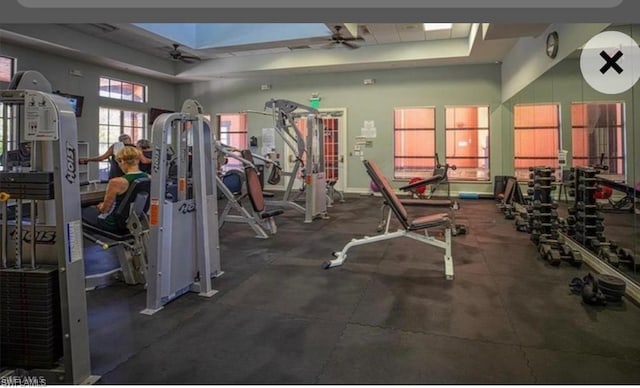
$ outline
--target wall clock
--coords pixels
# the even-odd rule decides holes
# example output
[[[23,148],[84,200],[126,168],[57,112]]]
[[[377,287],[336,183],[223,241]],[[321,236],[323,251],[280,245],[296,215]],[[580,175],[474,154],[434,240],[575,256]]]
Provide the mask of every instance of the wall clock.
[[[547,35],[546,44],[546,53],[549,58],[555,58],[557,55],[559,47],[559,37],[557,32],[553,31]]]

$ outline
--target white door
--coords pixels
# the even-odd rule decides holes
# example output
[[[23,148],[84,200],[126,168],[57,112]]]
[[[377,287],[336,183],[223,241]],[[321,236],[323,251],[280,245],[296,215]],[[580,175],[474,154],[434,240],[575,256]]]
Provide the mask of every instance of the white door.
[[[346,138],[346,109],[321,109],[320,112],[323,120],[324,138],[325,178],[327,182],[335,181],[335,189],[340,191],[344,190],[346,179],[346,160],[345,156]],[[294,168],[295,158],[289,147],[285,147],[284,158],[284,167],[285,171],[290,171]],[[306,119],[302,118],[297,118],[296,124],[305,138],[307,133],[306,123]],[[294,183],[294,189],[299,189],[302,184],[302,180],[298,177]],[[283,179],[285,187],[287,187],[289,176]]]

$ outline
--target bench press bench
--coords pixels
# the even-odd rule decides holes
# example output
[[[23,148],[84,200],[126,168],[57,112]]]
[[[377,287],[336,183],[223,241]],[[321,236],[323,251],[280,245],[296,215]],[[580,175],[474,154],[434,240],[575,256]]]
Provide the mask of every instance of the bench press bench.
[[[391,210],[388,214],[384,233],[374,236],[366,236],[360,239],[354,239],[345,245],[341,251],[332,253],[336,259],[323,262],[323,268],[327,269],[341,265],[346,261],[348,250],[353,247],[401,237],[407,237],[429,245],[444,249],[444,267],[446,279],[452,279],[454,274],[453,261],[451,254],[451,221],[448,213],[441,213],[425,215],[409,219],[408,212],[375,162],[365,160],[364,165],[369,176],[380,189],[381,194]],[[444,241],[428,235],[428,228],[445,226]],[[395,215],[403,228],[393,232],[389,232],[391,213]]]

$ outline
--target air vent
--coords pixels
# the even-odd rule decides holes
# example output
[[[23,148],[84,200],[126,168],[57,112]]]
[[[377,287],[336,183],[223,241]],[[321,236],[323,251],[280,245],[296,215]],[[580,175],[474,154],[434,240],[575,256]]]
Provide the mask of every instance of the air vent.
[[[88,25],[92,27],[103,32],[103,33],[107,33],[112,32],[118,30],[118,28],[117,27],[110,24],[104,23],[93,23]]]
[[[299,50],[310,49],[310,46],[306,45],[302,45],[298,46],[291,46],[287,48],[292,51]]]
[[[75,23],[71,24],[59,24],[62,26],[87,34],[95,36],[110,33],[118,30],[119,28],[113,25],[105,23]]]

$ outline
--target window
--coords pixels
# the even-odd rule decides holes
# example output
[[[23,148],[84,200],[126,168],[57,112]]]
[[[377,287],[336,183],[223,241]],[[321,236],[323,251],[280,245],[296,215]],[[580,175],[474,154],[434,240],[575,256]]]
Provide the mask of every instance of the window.
[[[104,107],[100,107],[99,112],[99,137],[98,150],[99,154],[103,154],[114,143],[118,141],[118,137],[122,134],[128,134],[134,143],[138,140],[146,138],[146,114],[142,112],[128,111]],[[100,179],[107,179],[109,166],[109,162],[101,162],[99,167],[100,171]]]
[[[489,106],[468,106],[466,107],[449,107],[445,108],[446,162],[456,166],[456,170],[449,170],[448,176],[452,180],[490,180],[489,165]]]
[[[238,114],[217,114],[217,127],[219,130],[219,134],[217,138],[224,144],[239,149],[246,149],[248,145],[247,119],[246,114],[242,113]],[[224,172],[232,169],[242,169],[242,163],[232,158],[228,158],[228,163],[223,168]]]
[[[15,58],[0,55],[0,82],[5,82],[9,83],[13,77],[15,73]]]
[[[625,173],[624,167],[625,163],[624,124],[624,103],[573,103],[571,120],[572,124],[572,145],[573,167],[605,164],[608,168],[607,173],[618,175],[620,179],[624,179]]]
[[[12,125],[9,121],[11,116],[11,112],[8,108],[6,113],[5,111],[5,108],[4,104],[0,103],[0,158],[2,158],[4,157],[4,143],[3,139],[4,131],[4,125],[5,123],[4,118],[6,114],[8,127],[11,129]],[[7,131],[8,138],[6,139],[7,143],[7,149],[11,150],[12,149],[16,149],[16,145],[14,143],[15,140],[12,137],[12,131]],[[0,164],[4,161],[0,159]]]
[[[542,166],[558,168],[559,135],[560,131],[559,124],[559,104],[537,104],[535,105],[515,105],[514,110],[514,140],[515,174],[518,180],[529,180],[529,167]]]
[[[398,108],[394,109],[394,179],[409,179],[413,177],[426,175],[432,173],[435,166],[434,160],[435,156],[435,108],[431,107],[422,107],[418,108]]]
[[[147,88],[145,85],[103,77],[100,78],[99,94],[101,97],[105,97],[120,100],[144,103],[147,102]]]

